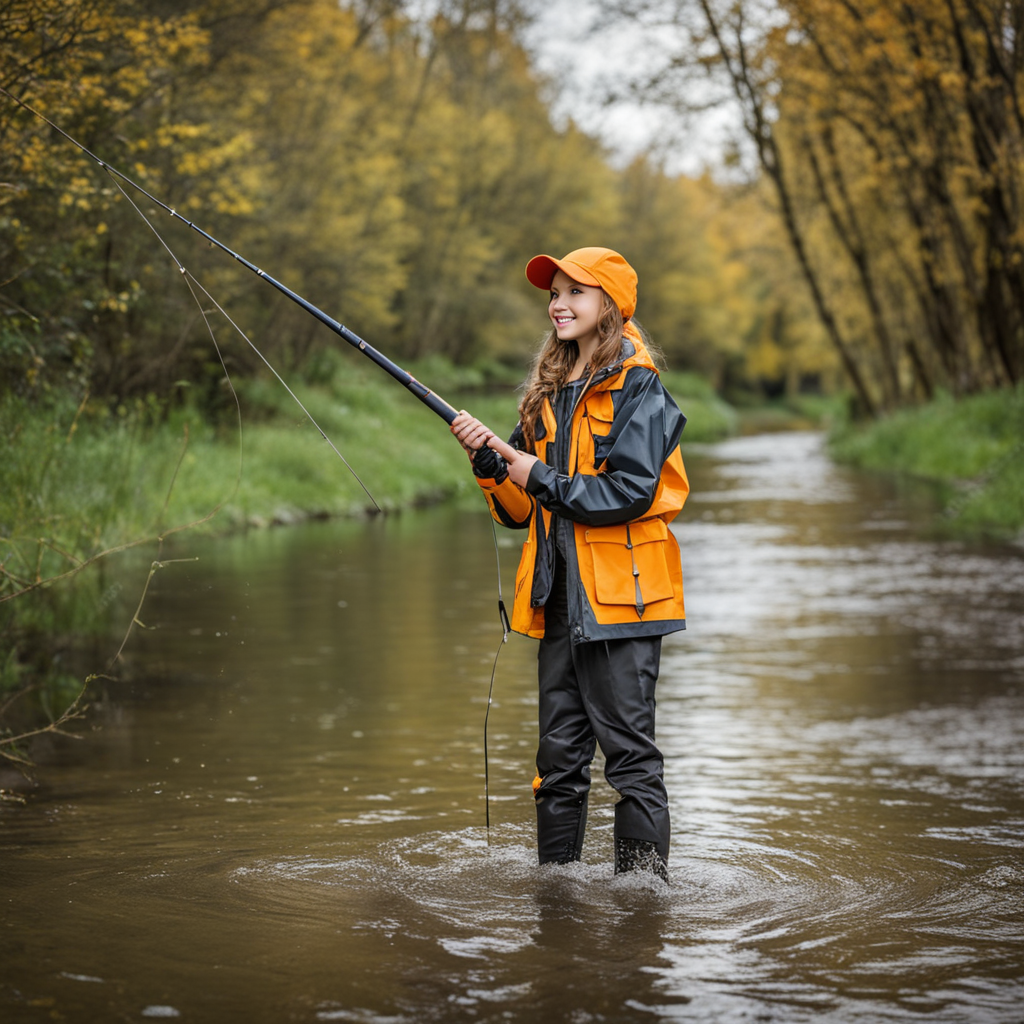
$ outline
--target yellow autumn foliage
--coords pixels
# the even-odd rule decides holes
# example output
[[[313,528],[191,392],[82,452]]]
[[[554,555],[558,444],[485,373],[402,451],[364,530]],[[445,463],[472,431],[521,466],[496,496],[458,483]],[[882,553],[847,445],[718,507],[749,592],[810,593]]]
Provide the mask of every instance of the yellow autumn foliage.
[[[957,394],[1015,385],[1024,377],[1024,115],[1019,99],[1024,82],[1024,36],[1020,4],[989,0],[776,0],[651,0],[644,17],[658,26],[664,60],[642,69],[633,84],[638,93],[690,115],[693,94],[729,95],[760,178],[754,185],[771,196],[778,225],[797,264],[820,328],[815,334],[827,343],[866,413],[895,408],[945,389]],[[787,331],[785,345],[756,329],[749,337],[749,373],[761,376],[814,364],[813,342],[794,343],[801,331]],[[634,18],[634,5],[613,0],[612,9],[625,21]]]
[[[727,386],[787,386],[804,379],[831,380],[836,367],[765,191],[669,174],[647,157],[619,168],[593,137],[551,118],[549,85],[538,76],[521,39],[522,9],[512,0],[482,6],[450,0],[425,21],[403,3],[339,5],[335,0],[281,0],[256,11],[241,0],[184,0],[173,7],[150,0],[11,0],[0,12],[0,57],[8,87],[169,206],[398,359],[442,355],[458,362],[502,362],[522,371],[546,325],[543,298],[524,280],[523,265],[535,252],[563,253],[582,244],[607,244],[621,249],[641,273],[640,319],[676,368],[695,370]],[[118,399],[151,391],[166,396],[185,381],[213,407],[223,400],[222,369],[183,277],[125,195],[267,355],[284,370],[312,373],[326,350],[344,346],[309,316],[4,97],[0,101],[0,324],[0,374],[15,389],[75,388]],[[215,327],[232,374],[262,371],[251,351],[218,319]]]

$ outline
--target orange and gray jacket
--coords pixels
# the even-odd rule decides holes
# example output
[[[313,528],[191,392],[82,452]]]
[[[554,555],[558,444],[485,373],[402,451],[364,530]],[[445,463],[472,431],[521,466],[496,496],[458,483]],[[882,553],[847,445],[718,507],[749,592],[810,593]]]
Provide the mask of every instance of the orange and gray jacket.
[[[621,360],[597,374],[572,411],[567,466],[552,466],[558,426],[553,408],[546,400],[536,430],[536,462],[525,489],[513,483],[501,467],[492,478],[478,478],[495,519],[508,527],[529,529],[516,577],[512,630],[537,638],[544,636],[544,605],[550,591],[555,559],[554,515],[571,521],[574,542],[566,547],[570,634],[574,643],[615,638],[660,635],[686,628],[679,547],[668,525],[683,507],[689,488],[678,444],[686,420],[660,382],[657,371],[643,343],[631,333],[624,340]],[[515,447],[524,447],[520,426],[509,441]]]

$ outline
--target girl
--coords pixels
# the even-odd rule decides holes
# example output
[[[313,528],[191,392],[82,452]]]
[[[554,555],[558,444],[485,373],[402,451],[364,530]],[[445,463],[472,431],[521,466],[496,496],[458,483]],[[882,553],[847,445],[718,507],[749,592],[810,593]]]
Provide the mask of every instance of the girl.
[[[564,863],[580,859],[586,821],[591,762],[598,742],[606,758],[605,779],[621,796],[615,807],[615,871],[648,870],[667,881],[670,823],[662,755],[655,744],[655,691],[662,635],[686,628],[679,549],[668,525],[682,507],[689,489],[678,445],[685,419],[660,382],[657,369],[632,318],[636,303],[637,276],[624,257],[608,248],[579,248],[560,260],[541,254],[530,261],[525,272],[532,285],[549,291],[548,315],[553,325],[532,367],[519,408],[520,420],[507,445],[478,420],[461,411],[450,428],[467,452],[495,519],[509,527],[529,530],[516,577],[512,629],[539,639],[539,743],[535,785],[540,863]]]

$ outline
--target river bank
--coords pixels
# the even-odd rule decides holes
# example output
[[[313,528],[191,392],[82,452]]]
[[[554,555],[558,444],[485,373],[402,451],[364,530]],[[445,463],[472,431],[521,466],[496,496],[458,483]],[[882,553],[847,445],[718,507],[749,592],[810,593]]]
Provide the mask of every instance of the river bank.
[[[905,410],[870,424],[844,424],[833,430],[828,450],[836,460],[868,471],[895,474],[907,480],[931,482],[942,505],[941,530],[958,535],[1024,541],[1024,389],[988,392],[954,401],[948,394],[916,409]]]
[[[237,399],[225,388],[213,417],[186,400],[169,409],[154,400],[114,408],[88,399],[29,404],[8,396],[0,401],[0,433],[7,447],[0,491],[0,543],[5,544],[3,594],[22,580],[55,575],[104,550],[185,528],[219,534],[253,526],[399,510],[476,492],[462,452],[435,415],[375,369],[356,364],[317,386],[294,385],[294,392],[331,443],[327,442],[293,398],[274,380],[236,381]],[[735,432],[736,415],[703,380],[684,374],[666,374],[666,381],[687,415],[686,441],[707,443]],[[512,383],[498,390],[465,390],[466,376],[448,367],[450,388],[438,388],[456,407],[466,407],[506,437],[515,425],[518,395]]]

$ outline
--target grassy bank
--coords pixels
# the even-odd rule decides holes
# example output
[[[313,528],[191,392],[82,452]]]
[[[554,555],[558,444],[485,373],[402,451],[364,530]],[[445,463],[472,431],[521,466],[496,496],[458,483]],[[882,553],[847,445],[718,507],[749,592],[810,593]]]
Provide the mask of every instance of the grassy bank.
[[[954,532],[1006,538],[1024,537],[1024,388],[981,394],[957,401],[944,396],[923,407],[898,413],[867,426],[845,426],[834,433],[830,448],[835,458],[868,470],[897,473],[938,482],[945,502],[945,522]]]
[[[0,535],[7,572],[22,578],[55,575],[96,552],[183,526],[209,533],[316,517],[357,515],[373,508],[372,500],[287,392],[274,380],[237,381],[241,423],[227,394],[215,424],[186,403],[170,412],[149,402],[113,410],[99,403],[67,401],[32,407],[7,397],[0,404],[0,435],[5,439],[7,456],[0,472]],[[476,492],[463,453],[434,414],[373,366],[348,363],[325,384],[294,387],[297,395],[382,508],[388,511]],[[686,441],[705,441],[725,436],[735,428],[735,416],[703,380],[678,373],[667,380],[689,418]],[[437,390],[458,406],[465,406],[505,437],[515,424],[517,394],[511,385],[493,393],[466,393],[467,376],[434,366]]]

